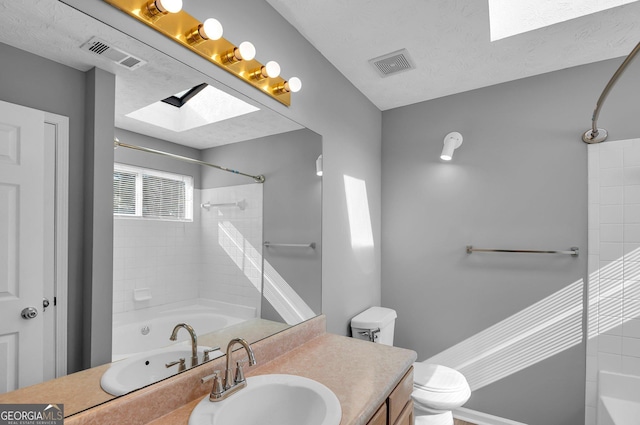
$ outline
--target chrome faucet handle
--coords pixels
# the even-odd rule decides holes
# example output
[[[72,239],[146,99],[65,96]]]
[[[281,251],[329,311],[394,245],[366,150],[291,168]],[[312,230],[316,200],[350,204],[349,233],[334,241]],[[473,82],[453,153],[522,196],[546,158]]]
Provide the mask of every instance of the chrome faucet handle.
[[[236,384],[238,384],[245,381],[245,378],[242,365],[243,361],[237,361],[236,364],[236,370],[234,382]]]
[[[201,378],[200,380],[202,384],[208,383],[210,381],[216,377],[219,372],[217,369],[213,374],[207,375]]]
[[[201,378],[201,383],[205,383],[213,379],[213,383],[211,392],[209,397],[210,401],[214,401],[218,400],[222,397],[224,392],[221,380],[219,376],[220,370],[215,370],[213,374]]]
[[[220,350],[220,347],[218,346],[216,347],[209,348],[204,350],[203,362],[209,361],[210,360],[209,353]]]
[[[186,358],[180,358],[179,360],[175,361],[165,364],[165,367],[168,368],[172,367],[179,364],[178,371],[179,372],[186,370],[185,359]]]

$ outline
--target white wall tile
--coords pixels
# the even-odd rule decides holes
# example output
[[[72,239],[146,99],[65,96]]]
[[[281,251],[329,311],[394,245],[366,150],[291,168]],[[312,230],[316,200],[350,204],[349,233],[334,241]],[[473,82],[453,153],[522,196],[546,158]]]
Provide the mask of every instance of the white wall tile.
[[[622,372],[622,356],[618,354],[613,354],[609,353],[599,352],[598,355],[598,369],[613,372]]]
[[[623,195],[625,205],[626,204],[636,204],[640,203],[640,185],[625,185]]]
[[[640,357],[622,356],[622,368],[621,372],[627,374],[636,375],[640,375]]]
[[[635,166],[633,167],[625,167],[623,173],[623,179],[624,185],[640,185],[640,166]],[[618,175],[609,177],[610,181],[617,181]],[[602,182],[601,185],[602,187]]]
[[[626,234],[626,226],[619,224],[601,224],[598,238],[600,242],[616,242],[621,243],[625,241],[624,237]],[[630,235],[636,229],[629,229]],[[640,235],[640,226],[638,226],[638,231]],[[626,225],[629,226],[634,226],[632,225]],[[591,236],[588,238],[591,239]],[[640,242],[640,240],[637,241]]]
[[[623,220],[625,224],[636,224],[640,223],[640,204],[630,204],[624,205],[623,214]]]
[[[625,171],[631,169],[615,168],[604,168],[600,170],[600,174],[599,179],[600,187],[613,186],[622,186],[625,181],[624,179],[626,175]],[[631,183],[634,184],[640,184],[640,180],[638,183]]]
[[[599,165],[600,169],[615,168],[622,168],[624,164],[623,159],[623,146],[618,146],[610,145],[605,149],[601,149],[599,157],[600,160]]]
[[[640,166],[640,147],[636,143],[632,143],[631,146],[625,146],[624,149],[623,160],[623,164],[625,167]]]
[[[640,338],[640,320],[636,319],[627,319],[623,324],[623,330],[622,335],[625,337],[636,338]]]
[[[599,209],[599,216],[600,224],[623,224],[623,207],[620,205],[601,205]]]
[[[603,242],[601,240],[600,247],[600,259],[603,261],[614,261],[621,260],[623,256],[623,244],[619,243]]]
[[[640,357],[640,338],[622,337],[622,354],[625,356]]]
[[[603,335],[605,334],[599,336],[599,352],[604,353],[618,354],[622,354],[622,336],[614,335]]]
[[[602,205],[623,205],[623,186],[611,186],[609,187],[600,187],[600,194],[599,203]]]
[[[588,146],[589,222],[589,262],[587,336],[587,366],[585,402],[586,425],[596,425],[595,377],[598,370],[605,370],[640,375],[640,139],[626,141],[612,142],[596,147]]]

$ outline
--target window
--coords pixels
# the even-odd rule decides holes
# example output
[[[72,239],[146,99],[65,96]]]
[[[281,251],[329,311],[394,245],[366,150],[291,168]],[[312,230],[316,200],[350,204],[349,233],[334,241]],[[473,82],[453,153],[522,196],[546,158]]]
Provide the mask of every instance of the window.
[[[489,8],[491,41],[495,41],[562,22],[634,2],[638,0],[572,0],[568,1],[546,0],[489,0]]]
[[[122,217],[135,217],[165,220],[192,221],[193,217],[193,177],[119,164],[115,164],[113,176],[113,188],[114,196],[113,211],[115,216]]]

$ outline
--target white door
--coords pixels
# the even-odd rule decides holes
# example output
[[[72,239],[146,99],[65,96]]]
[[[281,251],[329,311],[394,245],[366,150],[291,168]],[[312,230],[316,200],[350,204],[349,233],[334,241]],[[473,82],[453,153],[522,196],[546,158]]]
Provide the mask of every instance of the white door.
[[[44,112],[0,101],[0,393],[41,382],[43,378],[43,316],[42,311],[44,271],[44,245],[45,241],[43,204],[44,200]],[[28,313],[29,308],[34,308],[38,316],[23,319],[22,312]]]

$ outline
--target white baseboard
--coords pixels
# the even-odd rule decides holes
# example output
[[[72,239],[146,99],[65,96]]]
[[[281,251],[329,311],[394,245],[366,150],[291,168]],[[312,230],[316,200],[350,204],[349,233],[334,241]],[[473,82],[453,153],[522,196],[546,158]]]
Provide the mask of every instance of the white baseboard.
[[[508,419],[495,416],[484,413],[466,408],[461,407],[452,411],[454,418],[478,425],[528,425],[526,424]]]

